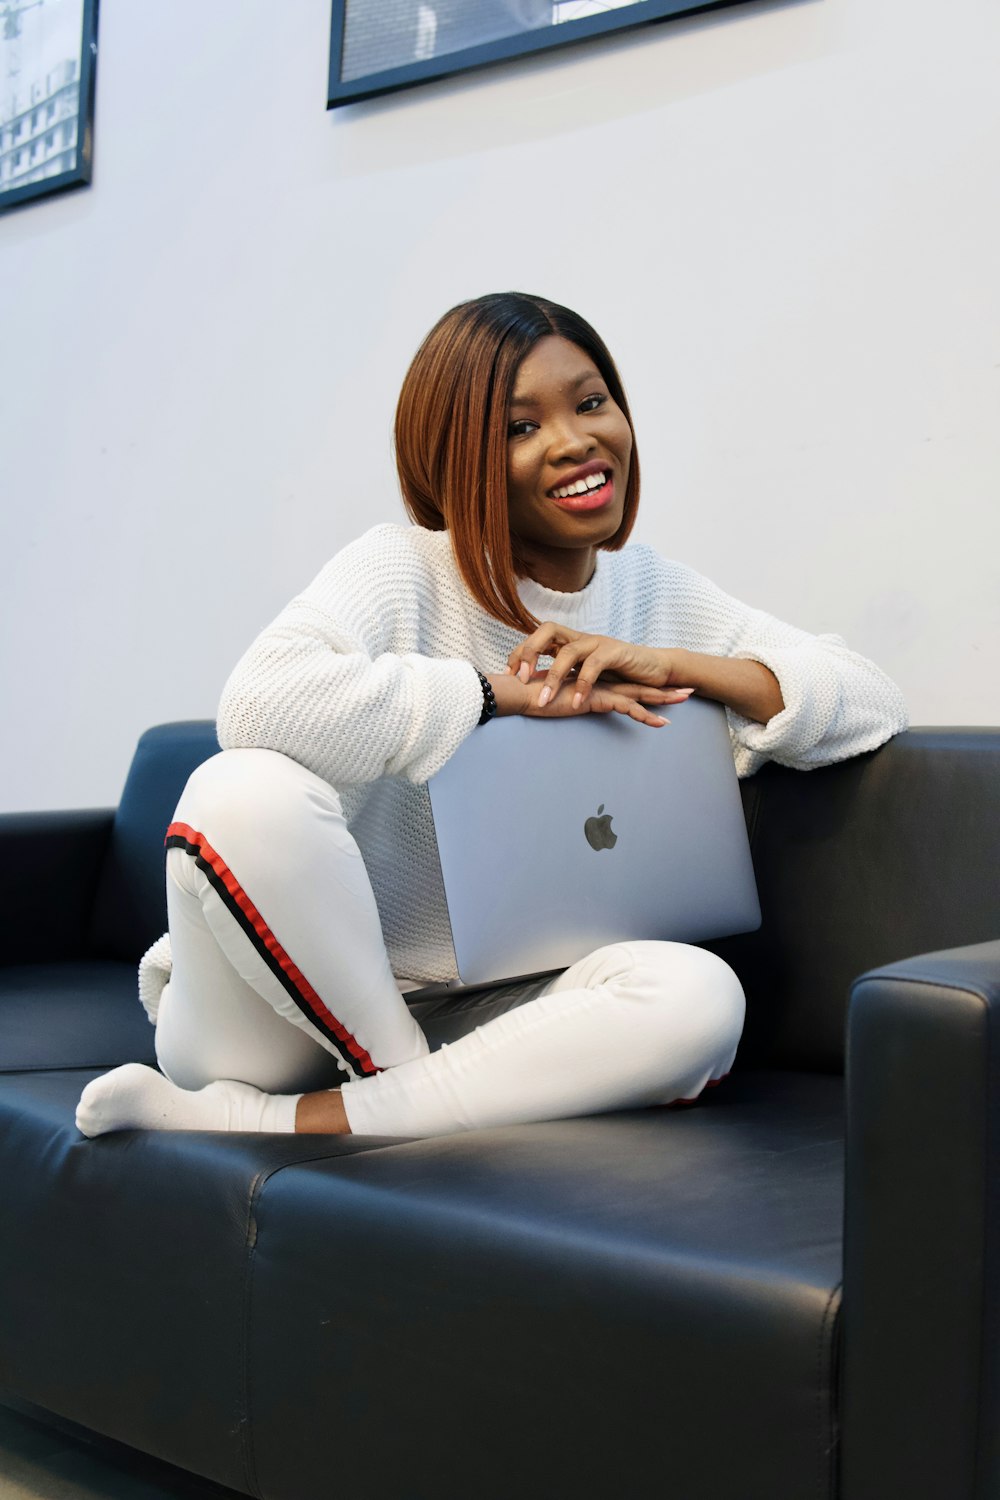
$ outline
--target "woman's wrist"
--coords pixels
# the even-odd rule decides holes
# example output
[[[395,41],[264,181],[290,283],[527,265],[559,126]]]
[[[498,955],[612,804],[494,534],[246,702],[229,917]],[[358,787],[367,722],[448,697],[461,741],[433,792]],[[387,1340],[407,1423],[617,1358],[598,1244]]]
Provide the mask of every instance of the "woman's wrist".
[[[769,668],[756,660],[718,656],[679,649],[666,651],[669,661],[665,686],[691,686],[702,696],[722,703],[744,717],[765,724],[785,707],[779,683]]]
[[[519,678],[511,674],[484,674],[495,698],[497,717],[515,715],[523,712],[528,702],[528,694],[526,686]]]
[[[662,688],[687,687],[700,688],[700,684],[695,680],[698,655],[683,648],[655,648],[662,663],[662,670],[657,685]]]

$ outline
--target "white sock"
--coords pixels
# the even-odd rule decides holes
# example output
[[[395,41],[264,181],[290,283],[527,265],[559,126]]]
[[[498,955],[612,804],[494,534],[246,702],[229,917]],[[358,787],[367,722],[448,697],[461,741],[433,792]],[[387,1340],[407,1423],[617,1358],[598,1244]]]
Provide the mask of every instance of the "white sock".
[[[77,1128],[88,1137],[126,1128],[294,1133],[296,1105],[301,1095],[269,1095],[241,1082],[218,1080],[197,1091],[182,1090],[154,1069],[134,1062],[119,1067],[86,1085],[76,1111]]]

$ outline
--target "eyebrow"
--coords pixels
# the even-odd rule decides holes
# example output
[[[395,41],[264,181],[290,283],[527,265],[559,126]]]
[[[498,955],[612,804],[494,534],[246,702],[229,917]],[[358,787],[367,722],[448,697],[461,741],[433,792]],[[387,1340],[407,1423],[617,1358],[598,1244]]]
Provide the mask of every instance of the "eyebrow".
[[[571,389],[576,389],[596,379],[603,384],[606,384],[603,377],[595,367],[591,367],[567,383]],[[533,406],[538,404],[539,398],[532,393],[519,392],[515,391],[511,397],[510,406]]]

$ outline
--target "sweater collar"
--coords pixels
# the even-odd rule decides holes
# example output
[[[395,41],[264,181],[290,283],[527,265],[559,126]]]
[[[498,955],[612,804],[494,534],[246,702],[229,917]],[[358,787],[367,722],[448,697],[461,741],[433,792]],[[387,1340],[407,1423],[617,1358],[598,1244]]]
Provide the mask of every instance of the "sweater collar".
[[[565,592],[550,589],[529,578],[518,579],[518,595],[529,611],[540,621],[550,620],[577,629],[589,631],[602,622],[606,623],[607,612],[606,603],[608,572],[608,554],[598,551],[596,559],[595,570],[586,586],[579,591]]]

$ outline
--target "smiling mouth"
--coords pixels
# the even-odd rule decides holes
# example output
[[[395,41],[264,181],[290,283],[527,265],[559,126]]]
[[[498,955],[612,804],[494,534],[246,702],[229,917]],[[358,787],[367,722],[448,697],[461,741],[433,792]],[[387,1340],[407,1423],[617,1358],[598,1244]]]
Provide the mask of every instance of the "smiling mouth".
[[[614,485],[610,470],[603,470],[591,474],[571,484],[554,489],[549,492],[549,497],[562,508],[570,510],[589,510],[598,508],[608,503],[613,497]]]

